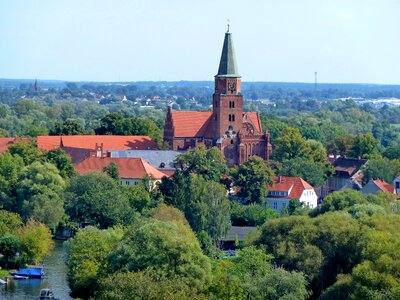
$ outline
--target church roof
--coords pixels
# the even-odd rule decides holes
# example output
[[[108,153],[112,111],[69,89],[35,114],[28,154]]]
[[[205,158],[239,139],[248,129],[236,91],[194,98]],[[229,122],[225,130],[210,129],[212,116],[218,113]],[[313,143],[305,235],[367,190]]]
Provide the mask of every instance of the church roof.
[[[204,137],[207,129],[208,124],[212,114],[212,112],[207,112],[185,111],[173,111],[172,114],[173,125],[175,129],[175,137]]]
[[[235,53],[232,39],[231,34],[228,30],[225,34],[224,42],[221,57],[217,76],[235,77],[239,77],[238,70],[236,62]]]
[[[200,138],[206,136],[208,125],[211,120],[212,112],[181,111],[173,111],[172,116],[173,124],[175,131],[174,137],[195,137]],[[262,133],[262,128],[258,113],[256,112],[244,112],[243,115],[244,122],[246,118],[251,121],[255,128],[259,133]]]

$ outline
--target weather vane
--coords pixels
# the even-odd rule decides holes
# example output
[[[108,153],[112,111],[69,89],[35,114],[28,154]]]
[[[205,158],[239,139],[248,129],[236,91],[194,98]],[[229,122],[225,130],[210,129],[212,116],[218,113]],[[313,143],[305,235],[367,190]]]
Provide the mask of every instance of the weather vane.
[[[227,25],[228,29],[227,27],[227,32],[229,32],[230,24],[230,19],[227,19]]]

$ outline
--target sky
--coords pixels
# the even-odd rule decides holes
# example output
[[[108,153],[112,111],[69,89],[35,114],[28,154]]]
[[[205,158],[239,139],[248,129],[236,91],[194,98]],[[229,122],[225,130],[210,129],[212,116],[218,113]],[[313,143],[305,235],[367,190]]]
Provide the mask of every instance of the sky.
[[[31,78],[73,81],[145,81],[212,80],[217,72],[224,36],[229,18],[239,71],[243,81],[302,82],[314,82],[314,72],[318,73],[318,82],[335,83],[367,83],[400,84],[400,0],[394,0],[224,0],[47,0],[0,0],[0,78]]]

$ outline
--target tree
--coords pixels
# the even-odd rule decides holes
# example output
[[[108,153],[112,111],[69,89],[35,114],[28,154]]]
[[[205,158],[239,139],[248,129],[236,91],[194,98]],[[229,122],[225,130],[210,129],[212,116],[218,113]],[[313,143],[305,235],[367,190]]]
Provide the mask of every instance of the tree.
[[[148,208],[150,206],[151,200],[150,194],[147,188],[143,185],[139,185],[137,186],[125,186],[123,187],[124,193],[128,200],[132,208],[141,213],[142,213],[144,209]]]
[[[99,282],[105,274],[105,270],[107,266],[107,257],[110,252],[115,249],[122,238],[124,231],[120,228],[109,228],[106,230],[102,230],[89,226],[79,232],[66,243],[67,254],[68,278],[73,296],[88,298],[93,295],[94,291],[97,290]]]
[[[19,180],[19,176],[21,171],[24,166],[23,159],[19,156],[14,156],[7,152],[0,155],[0,206],[5,209],[9,211],[18,212],[18,204],[17,206],[15,187]]]
[[[116,163],[112,162],[107,166],[104,166],[103,168],[103,172],[107,174],[108,176],[112,178],[118,182],[119,182],[120,178],[119,168],[118,167]]]
[[[355,136],[354,141],[354,143],[351,152],[352,157],[370,158],[376,155],[378,142],[373,136],[370,132],[366,134],[359,134]]]
[[[274,159],[282,162],[284,160],[289,160],[296,157],[307,157],[311,150],[306,140],[302,136],[298,128],[293,128],[289,127],[284,129],[279,137],[275,140],[274,145],[274,150],[273,155]]]
[[[325,165],[315,163],[311,160],[309,160],[302,158],[298,157],[290,160],[284,161],[283,168],[279,171],[279,175],[288,176],[299,177],[305,180],[313,186],[317,187],[322,186],[325,182],[327,178],[327,169]]]
[[[255,156],[248,159],[249,160],[240,166],[236,174],[234,174],[235,181],[235,185],[241,188],[240,191],[240,195],[244,197],[248,197],[250,202],[255,202],[260,203],[264,200],[267,190],[267,186],[272,185],[273,183],[273,177],[274,175],[272,169],[260,158]]]
[[[18,214],[6,211],[7,210],[0,210],[0,236],[6,236],[4,235],[14,234],[18,228],[22,225],[22,221],[20,216]]]
[[[23,159],[25,165],[31,164],[33,162],[37,160],[39,160],[40,154],[38,148],[35,146],[33,141],[27,142],[23,141],[22,141],[15,143],[11,144],[8,148],[9,152],[15,157],[17,155]]]
[[[1,260],[4,261],[5,265],[4,265],[7,270],[9,263],[14,261],[17,253],[21,246],[21,243],[19,239],[14,235],[6,235],[1,237],[0,238],[0,254],[2,255]]]
[[[367,164],[363,167],[364,175],[363,179],[364,183],[368,183],[372,179],[376,180],[377,179],[383,179],[387,182],[392,182],[394,178],[400,174],[400,160],[390,160],[386,158],[376,158],[374,159],[370,159]]]
[[[21,242],[21,259],[26,262],[32,262],[36,264],[42,261],[43,257],[48,255],[52,249],[54,244],[52,240],[52,236],[50,231],[44,224],[39,222],[32,219],[29,219],[26,224],[21,227],[17,230],[16,235]]]
[[[50,135],[80,135],[85,134],[85,130],[81,123],[76,120],[72,119],[69,119],[65,121],[61,123],[62,122],[58,122],[53,126],[55,127],[50,130]]]
[[[193,287],[188,285],[186,281],[178,276],[172,277],[150,269],[138,272],[126,272],[113,274],[101,281],[98,293],[96,293],[95,298],[99,300],[113,300],[136,299],[170,300],[180,299],[181,300],[192,300],[207,299],[206,296],[202,295]]]
[[[65,193],[66,211],[73,220],[80,222],[90,222],[94,224],[98,224],[101,228],[105,228],[119,224],[129,224],[135,216],[130,206],[128,199],[120,188],[115,180],[104,174],[100,173],[90,173],[80,176],[76,176],[72,178],[70,184],[67,188]]]
[[[227,166],[223,155],[221,151],[214,147],[208,150],[203,145],[189,150],[185,153],[178,156],[175,161],[176,165],[181,167],[182,171],[187,175],[193,173],[203,176],[207,180],[213,180],[219,182],[221,176],[227,172]]]
[[[76,174],[76,172],[71,160],[71,157],[67,155],[66,154],[62,149],[58,148],[47,151],[42,154],[42,159],[43,157],[44,161],[49,162],[55,165],[59,171],[61,176],[64,178],[70,178]]]
[[[200,246],[195,236],[190,227],[180,222],[167,222],[156,220],[147,220],[136,226],[130,227],[117,248],[109,256],[109,262],[112,272],[125,271],[131,271],[136,272],[148,269],[152,269],[158,272],[172,278],[176,276],[183,278],[191,286],[199,290],[201,290],[210,279],[210,261],[201,251]]]
[[[62,195],[65,186],[65,182],[54,165],[47,163],[41,163],[37,161],[29,165],[21,170],[20,180],[16,186],[17,197],[22,217],[26,220],[32,217],[35,219],[44,223],[48,226],[57,226],[64,214]]]
[[[115,134],[116,127],[123,119],[122,115],[118,113],[110,113],[104,117],[100,120],[101,124],[101,126],[96,129],[95,130],[96,134],[101,135],[106,135]]]
[[[279,216],[278,212],[277,212],[268,206],[264,208],[258,204],[254,203],[247,205],[243,205],[237,202],[231,201],[231,221],[233,226],[259,226],[263,224],[270,219],[278,218]]]

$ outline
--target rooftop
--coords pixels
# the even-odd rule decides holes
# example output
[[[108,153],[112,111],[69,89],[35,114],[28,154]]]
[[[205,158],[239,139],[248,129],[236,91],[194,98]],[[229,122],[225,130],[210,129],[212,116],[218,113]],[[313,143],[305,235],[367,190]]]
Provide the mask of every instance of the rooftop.
[[[304,190],[307,190],[314,189],[310,184],[303,179],[298,177],[276,176],[274,178],[274,184],[271,186],[267,187],[268,191],[279,192],[284,192],[288,193],[287,198],[294,199],[299,199],[301,196]]]

